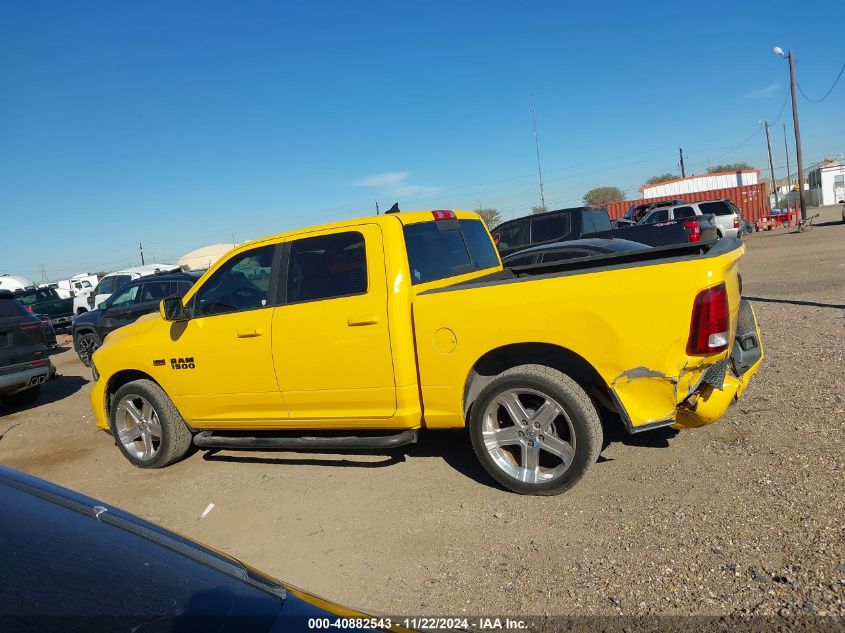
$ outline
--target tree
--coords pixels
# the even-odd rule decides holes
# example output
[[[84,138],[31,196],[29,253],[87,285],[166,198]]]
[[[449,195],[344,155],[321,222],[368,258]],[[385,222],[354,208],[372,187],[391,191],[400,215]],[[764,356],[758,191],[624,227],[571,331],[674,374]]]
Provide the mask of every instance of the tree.
[[[714,174],[714,173],[733,172],[754,169],[748,163],[742,162],[722,165],[716,165],[707,168],[707,173]]]
[[[502,222],[502,218],[500,212],[495,208],[484,208],[482,209],[478,209],[478,212],[489,229],[492,229]]]
[[[532,214],[538,214],[547,212],[547,208],[543,205],[532,206]]]
[[[678,175],[670,173],[665,173],[663,174],[657,175],[650,178],[646,181],[644,186],[649,186],[658,184],[673,180],[679,179]]]
[[[625,198],[623,191],[619,188],[614,186],[605,186],[592,189],[585,194],[583,198],[585,204],[592,206],[601,206],[609,203],[623,201]]]

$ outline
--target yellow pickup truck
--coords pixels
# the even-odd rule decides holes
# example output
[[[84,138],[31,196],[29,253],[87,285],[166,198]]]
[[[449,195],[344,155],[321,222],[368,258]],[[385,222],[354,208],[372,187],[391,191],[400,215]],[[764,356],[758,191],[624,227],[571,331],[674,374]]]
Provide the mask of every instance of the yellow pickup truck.
[[[438,210],[367,217],[281,234],[239,246],[210,268],[183,298],[165,298],[158,312],[111,333],[93,356],[94,386],[90,398],[98,426],[109,431],[128,461],[139,467],[158,469],[183,457],[191,448],[311,450],[380,450],[415,442],[419,430],[468,427],[476,456],[492,477],[509,489],[524,494],[559,494],[583,477],[602,449],[601,410],[632,434],[661,426],[694,427],[714,422],[741,393],[763,358],[754,311],[742,297],[737,265],[745,246],[731,239],[564,261],[510,270],[503,268],[488,230],[475,212]]]

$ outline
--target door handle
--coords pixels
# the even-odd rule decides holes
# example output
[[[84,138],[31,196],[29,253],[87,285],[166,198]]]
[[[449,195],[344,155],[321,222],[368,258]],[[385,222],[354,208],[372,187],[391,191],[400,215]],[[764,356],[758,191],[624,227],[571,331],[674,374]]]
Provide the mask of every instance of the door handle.
[[[254,329],[245,329],[237,331],[237,338],[251,338],[261,336],[263,333],[259,327]]]
[[[359,326],[374,325],[379,322],[379,317],[375,315],[360,315],[358,316],[349,317],[347,321],[348,326]]]

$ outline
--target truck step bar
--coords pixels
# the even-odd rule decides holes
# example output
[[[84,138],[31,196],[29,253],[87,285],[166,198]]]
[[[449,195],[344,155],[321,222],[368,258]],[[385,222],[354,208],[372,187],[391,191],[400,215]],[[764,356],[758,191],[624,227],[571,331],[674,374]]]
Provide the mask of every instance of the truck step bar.
[[[263,436],[259,437],[236,435],[216,435],[209,431],[203,431],[194,436],[193,442],[198,448],[221,449],[262,449],[295,451],[330,450],[373,450],[388,449],[403,446],[417,442],[417,430],[407,430],[399,433],[386,435],[341,436]]]

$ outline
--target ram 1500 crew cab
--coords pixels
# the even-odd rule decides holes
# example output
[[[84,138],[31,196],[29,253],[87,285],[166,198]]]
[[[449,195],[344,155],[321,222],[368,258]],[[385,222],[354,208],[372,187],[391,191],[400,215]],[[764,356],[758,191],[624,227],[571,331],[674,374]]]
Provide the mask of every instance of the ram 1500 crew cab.
[[[138,467],[159,468],[183,457],[190,447],[329,450],[386,448],[412,442],[421,430],[468,427],[476,455],[490,475],[509,489],[526,494],[558,494],[580,479],[597,459],[603,441],[598,409],[610,409],[631,434],[660,426],[693,427],[714,422],[741,393],[763,358],[753,309],[740,295],[738,264],[745,246],[732,239],[617,255],[504,270],[489,233],[476,213],[437,210],[367,217],[277,235],[239,246],[209,269],[183,298],[165,298],[158,311],[111,333],[93,356],[94,385],[91,401],[98,426],[111,432],[124,456]]]

